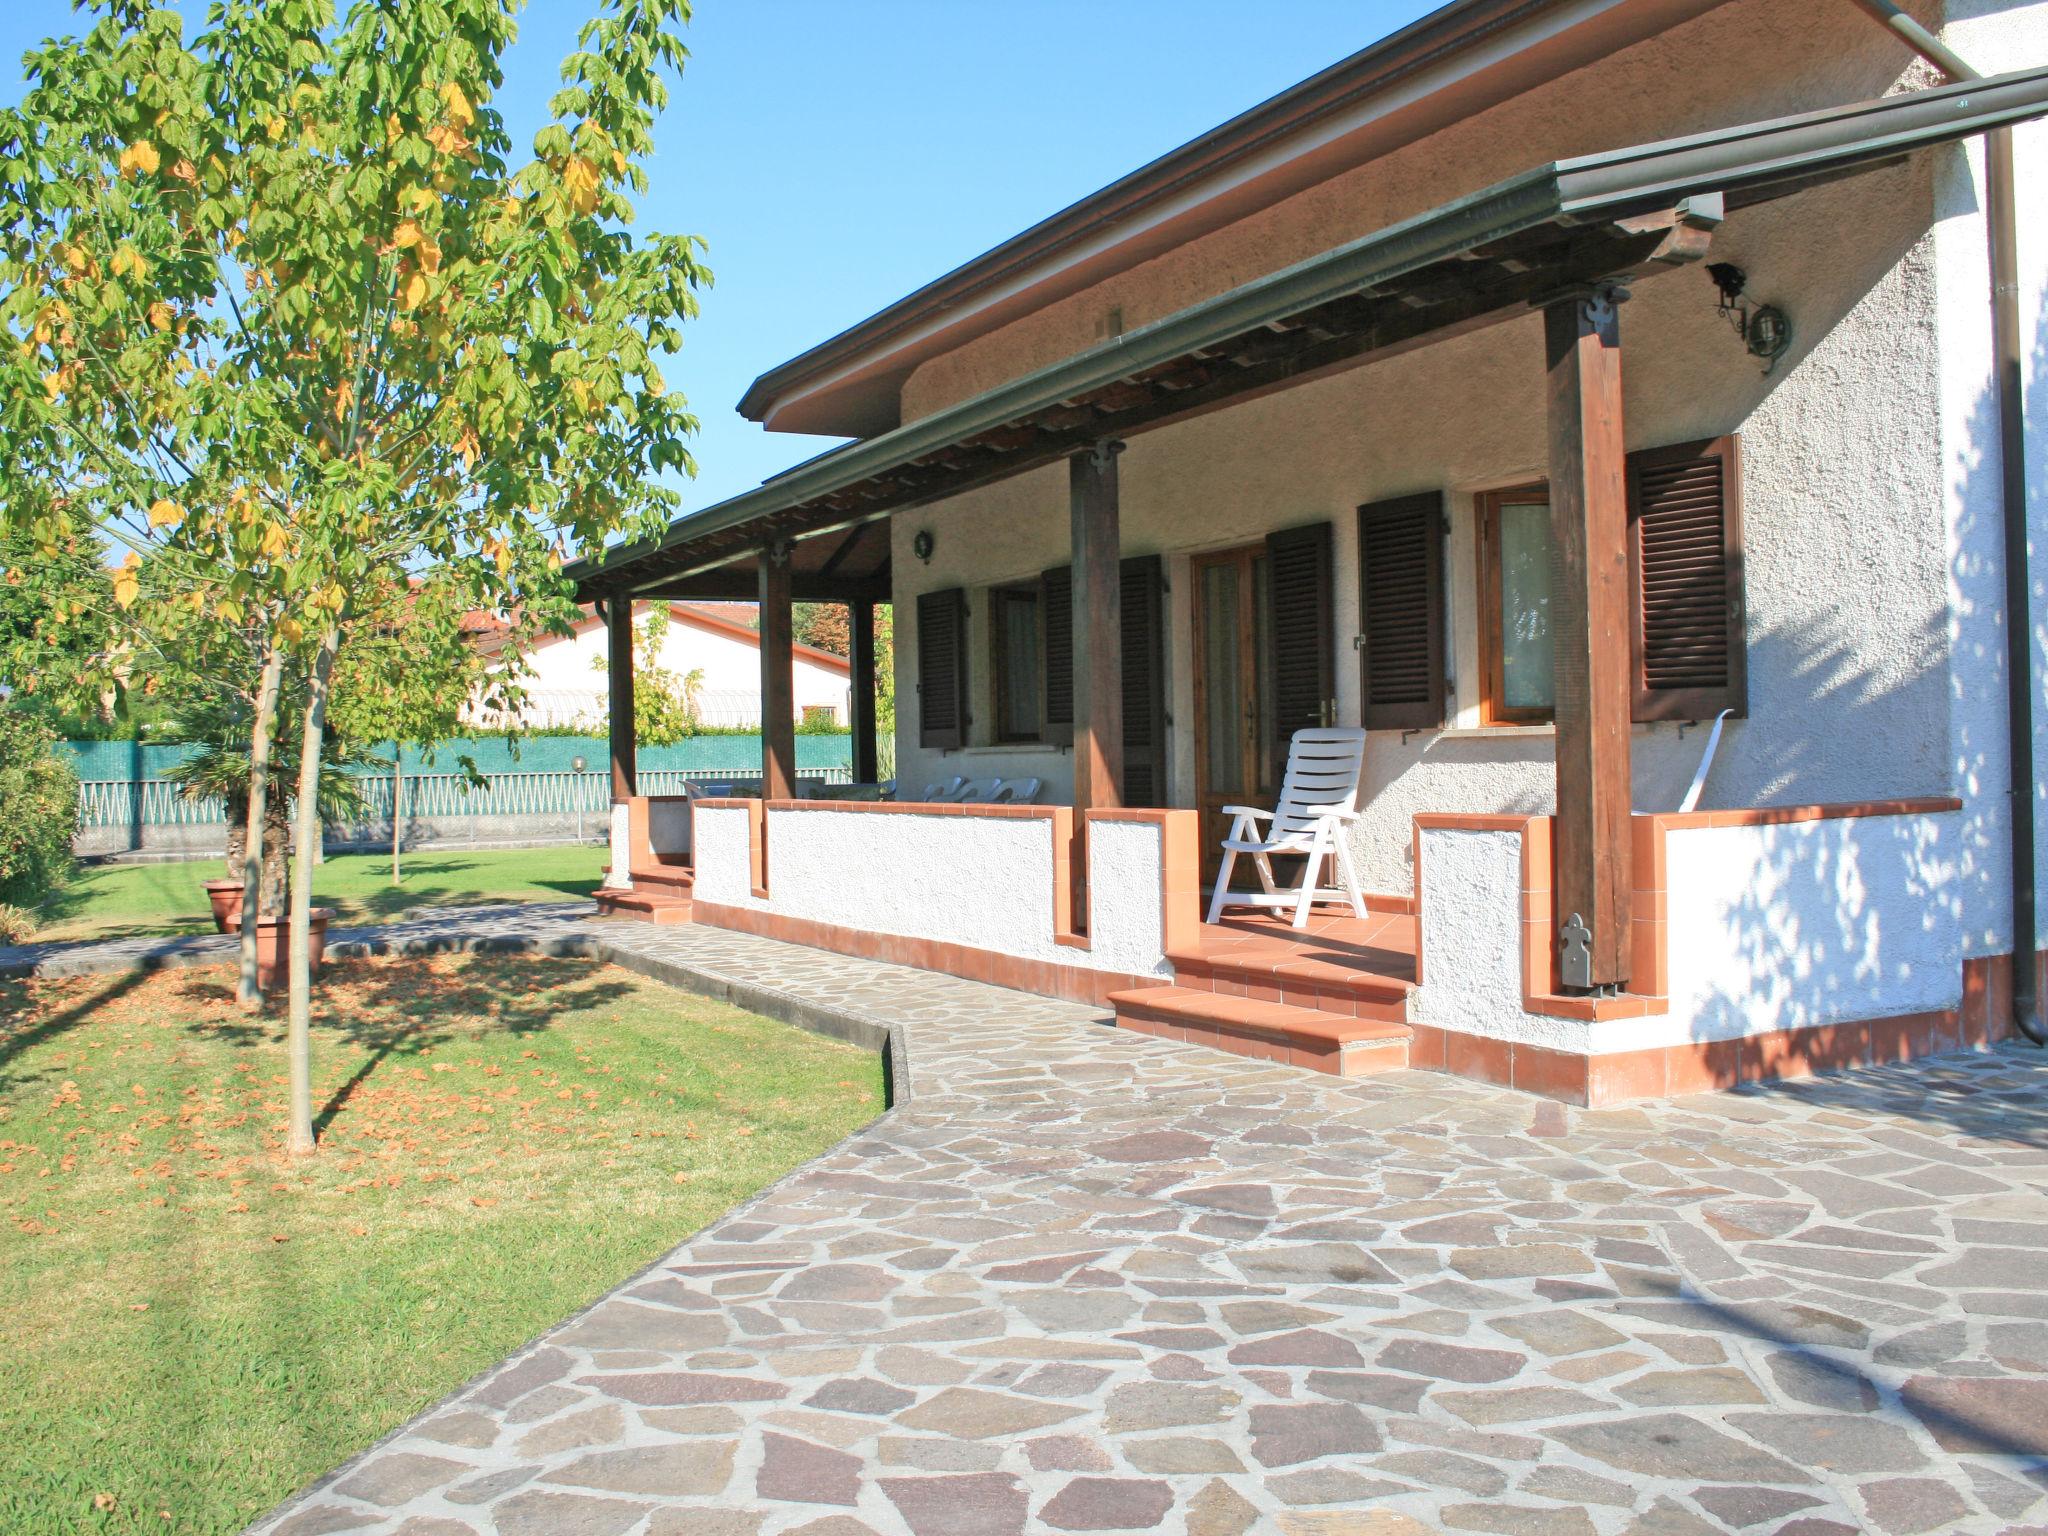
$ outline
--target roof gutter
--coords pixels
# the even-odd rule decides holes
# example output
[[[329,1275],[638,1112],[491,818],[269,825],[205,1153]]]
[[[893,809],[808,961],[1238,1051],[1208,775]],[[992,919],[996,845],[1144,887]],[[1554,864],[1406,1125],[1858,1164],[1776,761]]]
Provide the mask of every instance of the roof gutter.
[[[675,521],[658,539],[617,547],[572,563],[565,573],[580,585],[597,583],[618,567],[835,492],[1040,410],[1328,301],[1396,284],[1404,274],[1547,222],[1588,223],[1676,206],[1689,198],[1759,194],[1776,184],[1836,174],[2048,112],[2048,66],[1573,159],[1542,166],[1200,303],[920,420],[828,453],[750,491]],[[679,577],[732,562],[729,550],[695,568],[666,573]]]
[[[1999,412],[2004,554],[2012,901],[2014,944],[2012,963],[2013,1022],[2021,1034],[2039,1048],[2048,1044],[2039,1013],[2035,785],[2033,754],[2033,631],[2026,500],[2024,396],[2017,242],[2014,151],[2010,127],[1999,127],[1986,132],[1987,217],[1995,377]],[[1887,0],[1855,0],[1862,9],[1956,82],[1978,82],[1985,78],[1923,26]]]

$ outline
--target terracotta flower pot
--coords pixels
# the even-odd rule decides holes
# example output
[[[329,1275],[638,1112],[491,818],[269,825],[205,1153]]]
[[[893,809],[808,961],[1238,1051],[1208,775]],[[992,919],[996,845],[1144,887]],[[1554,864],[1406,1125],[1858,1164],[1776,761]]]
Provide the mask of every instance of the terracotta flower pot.
[[[258,984],[265,992],[287,986],[289,976],[289,916],[257,919]],[[323,961],[325,930],[332,909],[317,907],[311,909],[309,927],[309,969],[317,973]]]
[[[244,886],[240,879],[216,879],[202,882],[208,896],[217,933],[226,933],[238,929],[243,900]]]

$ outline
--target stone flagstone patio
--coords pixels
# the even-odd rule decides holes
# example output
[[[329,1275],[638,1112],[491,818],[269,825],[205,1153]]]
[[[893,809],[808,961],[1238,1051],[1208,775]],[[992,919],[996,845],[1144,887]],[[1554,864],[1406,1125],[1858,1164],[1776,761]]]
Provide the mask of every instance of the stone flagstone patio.
[[[1088,1009],[702,927],[597,927],[621,962],[779,1011],[827,1009],[898,1029],[897,1108],[258,1524],[263,1533],[402,1532],[407,1536],[997,1535],[1034,1530],[1399,1536],[1441,1530],[1567,1536],[2048,1531],[2048,1057],[2022,1048],[1646,1107],[1585,1111],[1423,1072],[1345,1081],[1108,1028]]]

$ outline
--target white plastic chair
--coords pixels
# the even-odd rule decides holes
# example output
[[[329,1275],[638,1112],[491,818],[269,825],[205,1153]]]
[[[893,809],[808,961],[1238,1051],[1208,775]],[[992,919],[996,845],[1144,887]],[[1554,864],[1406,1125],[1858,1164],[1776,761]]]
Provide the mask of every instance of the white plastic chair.
[[[1313,901],[1347,899],[1357,917],[1367,916],[1362,892],[1343,829],[1359,815],[1356,807],[1366,744],[1364,729],[1320,728],[1298,731],[1292,738],[1278,805],[1273,812],[1234,804],[1222,808],[1236,819],[1222,846],[1224,854],[1206,921],[1216,923],[1227,904],[1275,908],[1294,907],[1292,927],[1305,928]],[[1303,853],[1305,861],[1298,893],[1278,890],[1269,859],[1276,853]],[[1233,896],[1228,887],[1238,855],[1250,856],[1263,888],[1261,892]],[[1317,883],[1325,859],[1333,859],[1342,888],[1319,890]],[[1257,822],[1272,823],[1264,836],[1258,835]]]
[[[933,803],[944,802],[956,798],[966,781],[958,774],[948,780],[926,784],[920,799],[922,803]]]
[[[1027,804],[1035,801],[1042,787],[1042,780],[1037,777],[1000,780],[991,798],[993,803],[1006,803]]]
[[[996,799],[1001,780],[994,778],[985,778],[971,781],[963,785],[953,794],[944,798],[950,803],[979,804],[993,803]]]

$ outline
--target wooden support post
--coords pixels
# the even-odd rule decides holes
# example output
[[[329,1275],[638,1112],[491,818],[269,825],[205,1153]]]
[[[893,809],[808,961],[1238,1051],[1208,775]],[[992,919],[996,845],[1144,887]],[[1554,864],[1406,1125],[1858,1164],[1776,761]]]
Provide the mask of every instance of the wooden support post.
[[[1087,835],[1087,811],[1120,807],[1123,763],[1121,560],[1117,458],[1124,444],[1106,440],[1070,457],[1073,707],[1073,826],[1071,880],[1075,931],[1086,932],[1089,913]]]
[[[1556,812],[1554,870],[1561,980],[1571,990],[1619,990],[1629,979],[1632,873],[1629,581],[1618,303],[1627,295],[1610,286],[1561,295],[1545,307],[1551,508],[1556,547],[1550,621],[1555,643]]]
[[[1120,806],[1123,762],[1121,560],[1117,464],[1123,444],[1108,440],[1070,457],[1073,684],[1074,806],[1077,812]]]
[[[763,550],[759,558],[759,601],[762,732],[762,799],[783,800],[794,798],[796,781],[793,675],[793,612],[788,545],[779,543]]]
[[[607,627],[608,655],[609,735],[612,798],[616,801],[631,798],[637,794],[633,634],[632,626],[633,602],[629,595],[617,595],[602,603],[602,611]]]
[[[855,601],[848,604],[850,647],[850,692],[852,776],[856,783],[875,783],[879,777],[877,749],[875,615],[872,601]]]

